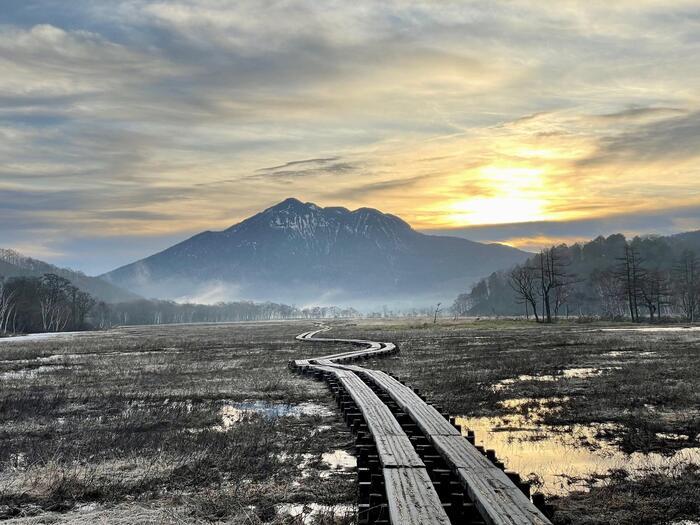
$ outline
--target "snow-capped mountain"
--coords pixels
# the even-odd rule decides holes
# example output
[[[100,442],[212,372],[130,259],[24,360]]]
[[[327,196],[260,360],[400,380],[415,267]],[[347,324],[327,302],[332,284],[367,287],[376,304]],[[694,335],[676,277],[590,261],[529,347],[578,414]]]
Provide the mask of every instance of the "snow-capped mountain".
[[[449,300],[475,280],[496,270],[510,266],[527,258],[527,253],[504,245],[478,243],[454,237],[425,235],[414,230],[398,217],[368,207],[353,211],[340,207],[322,207],[290,198],[223,231],[201,233],[157,254],[105,274],[102,278],[147,296],[209,302],[234,299],[267,300],[301,304],[312,302],[363,305],[425,304],[435,300]]]

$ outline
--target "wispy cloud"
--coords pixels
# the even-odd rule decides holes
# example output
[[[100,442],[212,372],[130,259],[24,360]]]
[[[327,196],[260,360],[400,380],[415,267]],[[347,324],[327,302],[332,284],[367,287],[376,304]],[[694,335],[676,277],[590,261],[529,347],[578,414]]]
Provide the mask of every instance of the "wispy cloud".
[[[339,157],[329,157],[325,158],[317,158],[300,160],[290,161],[280,165],[269,167],[261,168],[256,171],[266,172],[273,171],[285,170],[291,167],[296,167],[302,165],[310,165],[315,166],[322,165],[326,165],[331,162],[335,161],[339,159]]]
[[[502,219],[596,220],[622,209],[641,214],[699,205],[700,153],[700,75],[697,1],[544,2],[532,0],[477,2],[332,1],[323,5],[309,0],[295,2],[194,0],[34,1],[4,1],[0,42],[0,246],[40,237],[55,239],[48,253],[76,253],[64,261],[92,272],[110,269],[108,263],[88,262],[90,248],[76,239],[104,240],[103,253],[110,252],[108,239],[133,239],[146,256],[158,239],[176,239],[199,229],[223,228],[292,194],[324,205],[373,206],[391,211],[424,228],[489,222],[503,209]],[[125,244],[114,241],[115,258]]]
[[[700,110],[688,113],[678,112],[682,115],[673,116],[629,128],[618,134],[600,138],[595,152],[590,156],[581,160],[581,164],[585,165],[596,164],[619,163],[647,164],[654,162],[671,162],[684,161],[690,158],[697,159],[700,155]]]

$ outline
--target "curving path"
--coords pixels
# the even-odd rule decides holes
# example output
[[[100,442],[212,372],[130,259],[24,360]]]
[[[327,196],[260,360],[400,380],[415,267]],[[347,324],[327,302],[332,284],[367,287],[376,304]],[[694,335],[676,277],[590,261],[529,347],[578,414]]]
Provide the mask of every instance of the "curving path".
[[[310,373],[328,381],[357,436],[361,522],[387,523],[382,513],[382,501],[386,502],[389,522],[393,524],[423,525],[461,523],[500,525],[549,525],[549,521],[523,491],[530,492],[519,481],[517,474],[504,472],[493,454],[485,455],[483,450],[473,445],[473,434],[466,439],[447,417],[421,398],[418,393],[387,373],[350,364],[361,359],[392,354],[399,350],[393,343],[354,339],[315,337],[331,329],[326,327],[297,335],[298,340],[319,343],[348,343],[363,348],[310,359],[292,361],[289,365],[304,373]]]

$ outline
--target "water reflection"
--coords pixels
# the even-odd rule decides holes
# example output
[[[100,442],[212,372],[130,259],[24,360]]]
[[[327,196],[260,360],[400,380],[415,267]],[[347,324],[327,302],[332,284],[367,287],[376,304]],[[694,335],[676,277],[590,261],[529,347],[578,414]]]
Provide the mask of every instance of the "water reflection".
[[[461,425],[465,434],[467,429],[475,431],[477,443],[496,451],[498,458],[505,463],[508,469],[517,472],[524,477],[534,473],[542,482],[541,492],[552,495],[564,495],[573,490],[586,488],[582,479],[592,474],[622,468],[637,476],[660,468],[672,470],[690,462],[700,464],[700,448],[687,448],[679,450],[669,457],[656,453],[641,453],[625,454],[613,445],[599,438],[600,432],[615,430],[614,424],[551,426],[540,423],[542,414],[549,410],[557,410],[552,404],[562,400],[546,399],[511,399],[503,403],[503,407],[517,410],[527,405],[530,410],[527,416],[518,414],[499,417],[456,418],[456,422]]]
[[[310,415],[327,416],[332,415],[332,411],[327,407],[313,403],[308,402],[297,404],[277,403],[273,403],[261,401],[254,401],[250,402],[243,402],[227,403],[222,406],[219,413],[221,418],[221,424],[214,427],[215,430],[224,431],[251,414],[258,414],[267,419],[276,419],[280,417]]]
[[[562,379],[584,379],[594,377],[600,375],[606,370],[612,369],[617,367],[591,368],[593,367],[582,367],[580,368],[572,368],[564,369],[557,375],[550,374],[536,375],[527,375],[523,374],[513,378],[507,378],[497,382],[492,385],[492,389],[496,392],[508,388],[517,382],[530,381],[553,382]]]

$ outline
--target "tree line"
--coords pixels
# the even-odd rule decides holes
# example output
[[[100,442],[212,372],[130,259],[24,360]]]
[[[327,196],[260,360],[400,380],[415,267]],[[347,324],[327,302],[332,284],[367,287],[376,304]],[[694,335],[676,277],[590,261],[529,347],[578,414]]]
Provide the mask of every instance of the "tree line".
[[[49,273],[39,277],[14,277],[6,280],[0,277],[0,333],[55,332],[69,330],[81,330],[87,327],[87,318],[97,302],[90,294],[79,289],[66,278]]]
[[[469,293],[461,294],[452,306],[456,315],[518,315],[533,316],[537,322],[551,322],[562,315],[593,316],[615,319],[648,320],[652,322],[664,317],[678,317],[693,323],[700,313],[700,259],[692,249],[668,238],[657,237],[635,238],[630,241],[619,234],[606,238],[600,237],[586,244],[552,246],[541,250],[525,262],[508,271],[496,272],[478,282]]]
[[[112,304],[101,302],[97,304],[94,311],[93,320],[97,327],[104,328],[121,325],[141,325],[187,323],[203,323],[300,319],[339,318],[358,317],[360,313],[351,308],[341,308],[333,306],[304,308],[271,302],[257,303],[248,301],[224,302],[210,305],[189,303],[177,303],[173,301],[146,299]]]
[[[7,279],[0,277],[0,335],[14,333],[56,332],[73,330],[104,329],[121,325],[169,324],[176,323],[221,322],[356,317],[360,315],[355,309],[331,306],[302,308],[270,302],[256,303],[246,301],[217,303],[213,305],[181,303],[159,300],[139,300],[112,304],[101,301],[74,286],[69,279],[48,272],[40,277],[14,277]]]

